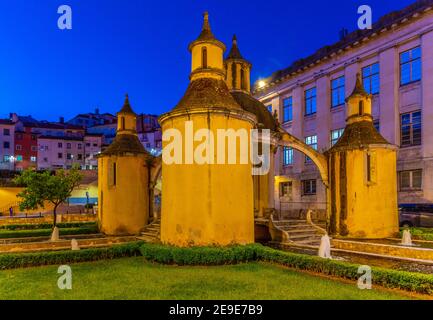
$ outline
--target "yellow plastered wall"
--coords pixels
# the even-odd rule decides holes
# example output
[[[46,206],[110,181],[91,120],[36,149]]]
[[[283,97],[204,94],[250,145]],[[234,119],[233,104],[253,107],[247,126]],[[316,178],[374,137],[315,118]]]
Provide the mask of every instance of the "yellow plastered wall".
[[[9,207],[12,206],[15,213],[19,212],[31,214],[32,213],[36,213],[48,211],[53,209],[53,205],[47,201],[44,204],[44,208],[40,208],[33,210],[20,211],[17,205],[21,198],[17,197],[17,194],[24,190],[24,188],[0,188],[0,210],[2,210],[1,214],[5,215],[5,214],[9,215]]]
[[[98,159],[99,207],[98,213],[101,232],[111,235],[139,234],[142,229],[148,224],[148,202],[148,171],[144,156],[132,155],[130,156],[103,156]],[[116,186],[111,185],[110,181],[112,173],[110,171],[114,162],[116,163]]]
[[[214,68],[223,70],[223,49],[218,46],[207,43],[205,44],[198,44],[192,47],[191,54],[192,52],[192,72],[197,69],[202,68],[202,48],[205,47],[207,51],[207,68]]]
[[[347,194],[346,203],[347,217],[344,221],[346,225],[348,233],[347,237],[360,238],[383,238],[395,236],[398,231],[397,185],[396,170],[396,154],[395,150],[384,148],[373,148],[368,151],[375,153],[375,167],[374,180],[371,184],[367,182],[366,173],[366,150],[357,150],[347,151],[346,164]],[[340,210],[343,199],[341,199],[340,194],[342,190],[339,182],[336,183],[336,201],[335,205],[337,208],[337,229],[341,232],[340,218],[341,212]],[[334,163],[337,181],[339,181],[341,173],[340,171],[341,159],[337,159]]]
[[[161,240],[165,243],[179,246],[200,245],[228,245],[234,243],[245,244],[254,242],[253,182],[251,163],[246,164],[218,165],[176,164],[168,165],[163,162],[162,167],[163,176],[162,191]],[[209,128],[217,138],[216,129],[236,129],[243,128],[249,131],[253,125],[249,122],[220,114],[204,114],[194,114],[190,118],[194,123],[194,131],[203,128]],[[185,138],[184,122],[190,119],[185,116],[181,115],[162,121],[162,128],[163,132],[171,128],[177,128]],[[167,142],[163,142],[163,147],[167,146]],[[239,158],[239,149],[237,153]]]

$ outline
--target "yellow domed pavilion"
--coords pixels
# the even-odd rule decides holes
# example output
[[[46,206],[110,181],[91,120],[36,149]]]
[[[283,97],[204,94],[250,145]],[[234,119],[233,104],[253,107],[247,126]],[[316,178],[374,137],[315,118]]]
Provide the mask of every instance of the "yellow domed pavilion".
[[[113,142],[106,150],[102,152],[98,158],[98,173],[99,211],[98,209],[100,231],[108,235],[137,235],[148,224],[149,208],[148,179],[149,174],[148,161],[152,157],[144,148],[138,138],[136,128],[136,115],[130,106],[128,95],[126,95],[125,101],[123,107],[117,114],[118,123],[116,136]]]
[[[196,245],[212,245],[245,244],[254,242],[253,182],[251,162],[241,163],[238,145],[235,164],[221,164],[217,160],[216,150],[211,150],[206,163],[199,164],[193,161],[192,155],[187,152],[183,155],[181,164],[166,163],[163,152],[162,172],[163,177],[162,190],[161,239],[163,243],[181,246]],[[180,131],[185,138],[188,126],[193,126],[194,130],[206,129],[216,138],[219,129],[234,130],[244,129],[249,133],[257,121],[255,115],[245,111],[232,96],[226,84],[223,54],[226,48],[222,42],[216,39],[211,30],[207,13],[205,13],[202,31],[197,39],[188,46],[192,56],[192,66],[189,85],[183,97],[173,110],[161,116],[159,120],[163,131],[163,149],[167,150],[168,141],[165,136],[172,130]],[[190,141],[186,140],[182,143],[195,148],[204,142],[201,141]]]
[[[373,124],[371,97],[364,90],[360,74],[358,74],[354,91],[346,100],[347,106],[347,113],[346,126],[343,134],[336,144],[327,153],[329,160],[330,192],[330,204],[329,231],[331,235],[355,238],[383,238],[395,236],[398,231],[396,157],[396,147],[385,140],[375,128]]]

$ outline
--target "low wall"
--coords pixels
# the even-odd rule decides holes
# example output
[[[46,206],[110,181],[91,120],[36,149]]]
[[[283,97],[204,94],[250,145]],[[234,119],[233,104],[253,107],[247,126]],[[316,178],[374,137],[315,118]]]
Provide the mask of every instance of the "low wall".
[[[408,258],[425,260],[429,260],[433,261],[433,249],[430,249],[418,247],[408,247],[396,245],[381,244],[379,243],[363,242],[344,240],[332,239],[332,249],[342,249],[352,251],[370,253],[389,256],[398,257],[404,257]]]
[[[26,218],[8,218],[0,219],[0,225],[26,224],[52,223],[53,219],[52,215],[43,215],[42,217]],[[57,223],[64,222],[90,222],[97,221],[97,214],[59,214],[57,217]]]

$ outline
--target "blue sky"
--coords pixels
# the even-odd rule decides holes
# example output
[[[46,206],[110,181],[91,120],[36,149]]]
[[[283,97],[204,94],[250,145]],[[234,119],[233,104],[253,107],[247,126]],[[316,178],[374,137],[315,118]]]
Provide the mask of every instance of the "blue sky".
[[[70,119],[74,114],[92,111],[98,106],[102,112],[116,113],[122,105],[125,92],[129,93],[131,103],[136,112],[159,114],[170,110],[181,98],[187,86],[190,69],[190,56],[186,45],[197,37],[201,28],[203,11],[209,11],[212,30],[218,39],[230,45],[232,34],[236,32],[242,55],[253,63],[252,80],[268,76],[274,71],[288,66],[292,61],[310,54],[320,47],[337,41],[339,31],[343,26],[351,31],[357,28],[357,7],[365,3],[371,6],[374,21],[388,12],[400,9],[414,1],[374,0],[364,1],[342,0],[305,1],[271,0],[262,1],[246,0],[186,0],[168,1],[126,0],[0,0],[0,118],[7,117],[10,111],[54,121],[60,116]],[[58,16],[57,9],[62,3],[72,7],[73,30],[58,30],[57,25]]]

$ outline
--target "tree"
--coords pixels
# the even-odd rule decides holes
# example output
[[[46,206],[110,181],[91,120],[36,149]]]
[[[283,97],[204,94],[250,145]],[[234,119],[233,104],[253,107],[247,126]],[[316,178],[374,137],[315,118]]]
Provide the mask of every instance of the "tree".
[[[66,201],[73,191],[80,183],[82,176],[77,167],[74,167],[68,171],[62,170],[58,170],[56,173],[52,174],[48,171],[39,172],[29,169],[25,171],[15,179],[15,183],[25,186],[24,190],[17,195],[21,200],[19,204],[20,210],[36,209],[40,207],[44,209],[44,203],[47,201],[54,205],[53,214],[53,228],[56,227],[57,217],[57,209],[60,204]]]

